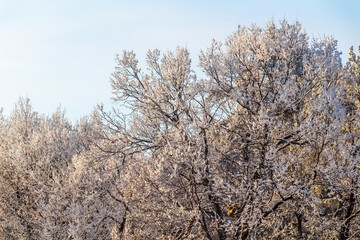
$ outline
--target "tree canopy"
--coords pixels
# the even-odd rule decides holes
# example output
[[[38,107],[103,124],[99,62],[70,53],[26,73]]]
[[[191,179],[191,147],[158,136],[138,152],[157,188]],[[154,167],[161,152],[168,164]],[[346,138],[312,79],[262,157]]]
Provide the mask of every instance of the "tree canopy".
[[[198,68],[193,68],[187,48],[180,47],[163,54],[157,49],[147,52],[145,70],[141,69],[133,51],[126,51],[117,56],[115,70],[110,81],[113,92],[114,109],[106,112],[100,104],[92,114],[75,124],[68,122],[60,109],[50,117],[42,116],[32,110],[28,99],[20,99],[10,116],[1,116],[0,131],[0,239],[182,239],[353,239],[360,238],[360,198],[359,193],[360,177],[360,57],[350,48],[350,57],[344,66],[341,61],[341,54],[337,49],[337,41],[331,37],[310,40],[299,22],[291,24],[284,20],[277,25],[271,21],[263,28],[253,25],[246,27],[240,26],[224,42],[212,41],[210,47],[200,52]]]

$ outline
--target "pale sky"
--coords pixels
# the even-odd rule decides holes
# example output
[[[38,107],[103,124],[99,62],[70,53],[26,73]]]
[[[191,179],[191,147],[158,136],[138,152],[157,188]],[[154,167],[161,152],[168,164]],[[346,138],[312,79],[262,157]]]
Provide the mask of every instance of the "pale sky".
[[[230,34],[236,30],[237,24],[247,26],[253,22],[262,27],[270,18],[276,22],[285,18],[291,23],[296,20],[302,23],[310,37],[317,37],[333,35],[338,42],[338,49],[343,52],[343,60],[348,57],[349,45],[360,46],[360,1],[356,0],[317,1],[313,0],[286,1],[266,0],[258,1],[224,0],[220,1],[202,0],[163,1],[79,0],[0,0],[0,105],[7,115],[12,109],[14,104],[20,96],[29,97],[35,110],[41,113],[52,114],[60,103],[65,110],[69,119],[74,120],[89,114],[98,102],[110,106],[111,88],[108,80],[115,67],[114,55],[125,50],[134,50],[142,62],[147,50],[157,48],[164,51],[172,50],[179,46],[187,46],[195,63],[200,50],[208,47],[212,39],[223,41]]]

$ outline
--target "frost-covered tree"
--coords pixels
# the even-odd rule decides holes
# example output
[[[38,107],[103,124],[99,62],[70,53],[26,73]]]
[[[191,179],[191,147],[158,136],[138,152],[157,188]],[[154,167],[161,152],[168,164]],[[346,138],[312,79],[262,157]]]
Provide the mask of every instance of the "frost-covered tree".
[[[117,58],[118,65],[111,81],[115,101],[131,109],[129,114],[123,115],[118,112],[107,113],[100,108],[95,115],[108,146],[102,151],[118,155],[121,170],[118,194],[124,218],[117,220],[122,227],[118,234],[126,239],[231,239],[332,238],[346,239],[357,236],[359,228],[355,220],[359,215],[358,178],[359,173],[356,135],[358,131],[347,126],[356,119],[346,107],[347,101],[355,103],[354,95],[350,96],[346,90],[354,77],[355,61],[347,65],[348,72],[342,66],[336,40],[329,38],[309,40],[299,23],[289,24],[283,20],[278,27],[271,21],[263,29],[254,25],[247,27],[239,27],[224,43],[213,41],[208,49],[200,53],[199,66],[207,76],[199,79],[192,68],[188,51],[182,47],[162,55],[159,50],[149,51],[146,58],[147,71],[141,70],[133,52],[125,52]]]
[[[64,239],[68,236],[67,229],[69,224],[72,220],[67,212],[74,193],[68,191],[68,181],[72,168],[72,157],[86,150],[88,144],[80,138],[81,133],[66,120],[62,111],[58,109],[51,117],[42,116],[33,110],[28,99],[20,99],[10,116],[1,118],[0,136],[0,239]]]
[[[147,51],[145,71],[140,68],[134,52],[126,51],[116,58],[117,65],[111,80],[113,99],[121,108],[106,112],[100,104],[90,117],[71,125],[60,109],[48,118],[33,111],[28,99],[20,99],[10,117],[0,115],[0,239],[207,239],[211,240],[242,239],[360,239],[359,163],[360,159],[359,58],[351,47],[348,62],[342,65],[336,39],[328,38],[310,40],[298,22],[292,24],[282,21],[277,26],[271,21],[264,27],[240,27],[223,42],[213,41],[208,49],[200,52],[198,68],[193,68],[188,50],[180,47],[163,55],[159,50]]]

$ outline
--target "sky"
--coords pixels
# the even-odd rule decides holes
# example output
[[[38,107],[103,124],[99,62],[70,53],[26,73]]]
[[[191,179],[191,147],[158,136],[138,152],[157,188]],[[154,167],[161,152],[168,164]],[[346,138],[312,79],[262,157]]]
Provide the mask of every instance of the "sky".
[[[10,113],[19,97],[29,97],[35,111],[48,115],[54,112],[59,105],[64,109],[68,118],[74,121],[91,113],[97,103],[103,103],[108,107],[117,105],[111,102],[111,89],[109,80],[115,67],[115,54],[121,54],[123,50],[134,50],[142,64],[147,50],[157,48],[163,51],[173,50],[178,46],[187,47],[195,64],[200,50],[209,47],[212,39],[222,41],[236,29],[237,25],[248,26],[253,23],[263,27],[271,18],[276,23],[283,19],[291,23],[297,20],[301,23],[310,37],[334,36],[338,43],[338,49],[343,52],[343,59],[348,58],[348,47],[360,45],[360,1],[356,0],[310,0],[262,1],[224,0],[220,1],[204,0],[160,1],[84,0],[0,0],[0,105],[4,110],[4,114]]]

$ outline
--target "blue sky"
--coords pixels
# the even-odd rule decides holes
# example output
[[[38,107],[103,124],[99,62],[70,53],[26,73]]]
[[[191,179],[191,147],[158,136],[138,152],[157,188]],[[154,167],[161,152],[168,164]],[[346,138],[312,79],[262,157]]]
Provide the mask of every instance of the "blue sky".
[[[98,102],[110,106],[111,88],[108,80],[115,67],[114,56],[124,50],[134,50],[142,61],[148,49],[158,48],[164,51],[171,50],[178,46],[186,46],[195,60],[200,50],[209,46],[211,39],[222,40],[236,29],[237,24],[248,26],[252,23],[262,26],[271,18],[276,22],[284,18],[291,22],[299,20],[311,38],[332,35],[338,40],[338,47],[343,53],[343,59],[347,58],[349,45],[360,45],[360,1],[355,0],[301,1],[254,1],[215,1],[207,0],[163,1],[67,0],[0,0],[0,105],[7,115],[12,109],[14,104],[20,96],[29,97],[35,110],[45,114],[51,114],[59,104],[66,110],[68,118],[75,120],[90,113]]]

